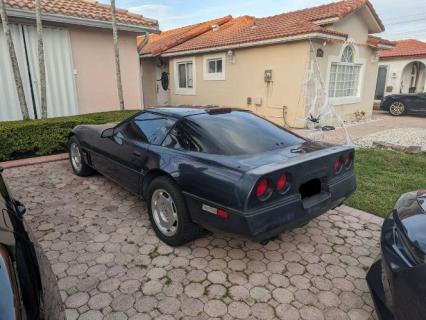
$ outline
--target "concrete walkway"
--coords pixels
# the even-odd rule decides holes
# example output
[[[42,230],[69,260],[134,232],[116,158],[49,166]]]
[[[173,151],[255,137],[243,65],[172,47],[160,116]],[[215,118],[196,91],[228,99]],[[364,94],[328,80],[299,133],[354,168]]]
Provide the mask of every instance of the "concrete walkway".
[[[347,124],[347,130],[350,137],[355,142],[357,139],[364,138],[375,133],[391,129],[398,129],[419,128],[426,129],[426,116],[409,116],[395,117],[385,112],[374,111],[371,121]],[[336,130],[325,132],[322,134],[318,134],[311,130],[295,129],[291,129],[295,132],[310,139],[316,140],[317,139],[327,142],[340,144],[347,143],[344,131],[340,128],[336,128]]]
[[[171,248],[160,242],[150,226],[145,203],[102,176],[80,178],[73,175],[67,161],[60,161],[5,170],[5,175],[13,194],[28,206],[27,220],[53,268],[66,309],[67,319],[93,320],[104,319],[256,319],[357,320],[373,318],[373,306],[365,280],[366,271],[379,252],[378,240],[382,219],[347,207],[331,211],[299,229],[283,234],[276,240],[265,246],[237,237],[223,234],[208,235],[182,248]]]

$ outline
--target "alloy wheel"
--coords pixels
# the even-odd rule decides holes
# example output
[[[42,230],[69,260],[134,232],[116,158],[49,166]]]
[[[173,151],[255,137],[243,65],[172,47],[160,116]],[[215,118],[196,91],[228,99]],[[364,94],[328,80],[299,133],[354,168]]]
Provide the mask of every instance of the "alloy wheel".
[[[405,107],[403,103],[399,102],[394,102],[390,107],[390,113],[393,115],[397,116],[402,115],[405,111]]]
[[[178,220],[177,209],[172,197],[166,190],[162,189],[158,189],[154,191],[151,200],[151,208],[154,221],[156,225],[160,232],[166,236],[171,237],[175,235],[177,231],[178,227]]]
[[[77,144],[78,143],[72,143],[70,146],[70,153],[71,161],[73,166],[76,171],[81,171],[82,169],[82,159],[79,147]]]

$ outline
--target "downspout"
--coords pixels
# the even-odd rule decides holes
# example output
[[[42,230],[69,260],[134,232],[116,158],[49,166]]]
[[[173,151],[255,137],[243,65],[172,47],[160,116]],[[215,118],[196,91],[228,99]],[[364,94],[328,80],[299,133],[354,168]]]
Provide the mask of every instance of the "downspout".
[[[143,87],[143,78],[144,74],[141,61],[140,54],[140,53],[144,47],[148,44],[149,38],[149,33],[148,31],[144,31],[144,39],[142,43],[138,46],[138,52],[140,64],[140,74],[141,78],[140,91],[141,92],[143,108],[145,108],[145,102],[144,98],[145,98]]]
[[[144,39],[142,43],[138,46],[138,50],[141,51],[147,44],[149,40],[149,33],[148,31],[144,31]]]

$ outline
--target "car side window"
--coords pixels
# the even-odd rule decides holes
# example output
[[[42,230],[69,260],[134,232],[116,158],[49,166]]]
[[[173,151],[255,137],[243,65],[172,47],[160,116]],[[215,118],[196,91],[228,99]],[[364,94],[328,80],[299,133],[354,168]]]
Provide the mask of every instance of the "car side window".
[[[166,147],[181,150],[194,151],[198,152],[202,152],[202,146],[197,143],[195,139],[190,135],[184,125],[180,121],[170,132],[167,136],[163,143],[163,146]]]
[[[166,135],[174,124],[175,120],[165,117],[161,115],[145,112],[132,119],[132,120],[122,126],[118,132],[116,136],[121,135],[120,139],[127,138],[131,140],[136,140],[153,144],[157,145],[161,144],[164,139]]]

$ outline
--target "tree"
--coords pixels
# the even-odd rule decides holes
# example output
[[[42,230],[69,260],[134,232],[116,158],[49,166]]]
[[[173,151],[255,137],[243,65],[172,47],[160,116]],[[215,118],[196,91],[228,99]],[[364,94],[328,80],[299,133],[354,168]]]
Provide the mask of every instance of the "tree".
[[[117,27],[116,10],[115,0],[111,0],[112,20],[113,35],[115,54],[116,74],[117,86],[119,102],[120,106],[120,110],[124,110],[124,104],[123,91],[121,73],[120,59],[119,50],[119,44]]]
[[[29,115],[28,108],[24,92],[22,80],[17,59],[16,53],[11,34],[8,21],[4,0],[0,0],[0,16],[3,28],[7,43],[14,76],[15,83],[19,101],[22,116],[24,120],[29,120]]]
[[[36,22],[37,29],[38,45],[38,56],[40,84],[40,99],[41,105],[42,119],[47,119],[47,104],[46,81],[46,74],[44,54],[43,31],[41,16],[41,9],[40,0],[35,0]]]

